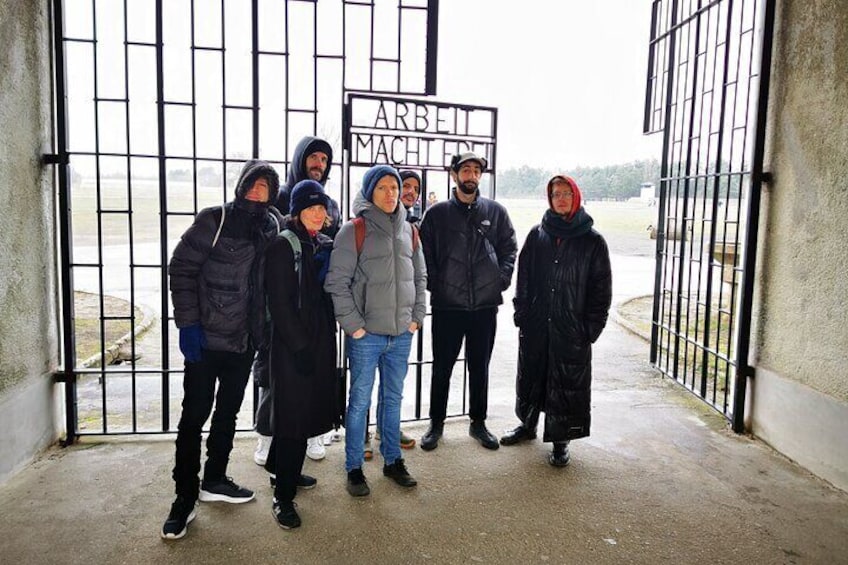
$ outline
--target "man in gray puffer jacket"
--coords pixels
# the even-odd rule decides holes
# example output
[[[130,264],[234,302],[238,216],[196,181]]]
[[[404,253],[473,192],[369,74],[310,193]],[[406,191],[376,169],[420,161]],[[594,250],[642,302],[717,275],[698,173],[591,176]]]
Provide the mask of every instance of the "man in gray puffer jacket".
[[[253,499],[253,492],[234,483],[226,474],[236,424],[256,347],[265,340],[264,253],[267,245],[279,232],[281,216],[270,204],[276,197],[280,180],[272,166],[263,161],[251,160],[244,165],[236,187],[234,201],[200,211],[175,248],[169,267],[169,272],[175,324],[179,330],[180,348],[185,358],[184,394],[176,444],[176,462],[173,472],[177,497],[160,534],[166,539],[176,539],[185,535],[188,523],[195,517],[195,500],[243,503]],[[199,480],[202,427],[215,404],[207,443],[207,455],[202,484]]]
[[[408,473],[400,451],[400,412],[404,381],[413,334],[420,328],[425,315],[426,267],[416,230],[406,219],[406,211],[399,201],[400,177],[396,170],[386,165],[378,165],[365,172],[361,190],[354,202],[355,219],[343,226],[336,237],[324,289],[332,295],[336,318],[346,335],[345,347],[350,367],[350,387],[346,420],[346,452],[347,490],[353,496],[367,496],[370,491],[362,471],[367,414],[369,410],[376,370],[380,368],[379,396],[383,402],[382,416],[377,423],[381,437],[380,450],[384,460],[383,473],[403,487],[412,487],[418,483]]]

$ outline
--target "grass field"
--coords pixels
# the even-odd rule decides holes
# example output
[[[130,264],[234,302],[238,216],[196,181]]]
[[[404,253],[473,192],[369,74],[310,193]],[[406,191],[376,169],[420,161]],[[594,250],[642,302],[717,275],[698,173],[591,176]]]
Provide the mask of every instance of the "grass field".
[[[133,181],[131,186],[121,179],[104,179],[98,188],[93,180],[85,179],[72,186],[72,219],[75,246],[95,246],[100,240],[104,246],[129,244],[131,230],[133,243],[154,243],[160,240],[160,203],[157,183],[150,180]],[[607,239],[613,253],[628,255],[649,255],[653,253],[653,242],[648,238],[647,227],[655,222],[656,209],[641,202],[610,202],[590,201],[584,205],[595,222],[595,226]],[[172,214],[168,221],[168,239],[176,240],[190,223],[194,212],[205,207],[220,204],[224,198],[231,198],[230,194],[225,195],[220,187],[198,187],[196,199],[191,182],[168,182],[167,210]],[[498,199],[509,211],[519,242],[523,240],[530,228],[539,222],[547,206],[547,200],[540,199]]]

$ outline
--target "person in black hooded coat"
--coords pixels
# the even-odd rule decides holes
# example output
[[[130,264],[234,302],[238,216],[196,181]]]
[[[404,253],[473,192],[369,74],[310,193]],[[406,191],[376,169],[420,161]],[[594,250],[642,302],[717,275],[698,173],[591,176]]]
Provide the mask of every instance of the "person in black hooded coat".
[[[333,153],[330,144],[322,138],[306,136],[299,141],[294,150],[285,183],[280,186],[275,202],[275,207],[284,215],[290,214],[291,193],[296,184],[304,180],[314,180],[324,186],[327,182],[332,164]],[[256,419],[255,427],[258,437],[257,447],[254,452],[254,461],[259,465],[265,465],[270,450],[271,434],[271,399],[268,372],[268,347],[259,348],[253,367],[254,383],[257,388]],[[335,200],[327,196],[327,213],[329,220],[320,232],[333,239],[341,226],[340,209]],[[325,455],[322,437],[311,438],[307,454],[311,459],[321,459]]]
[[[542,222],[529,232],[519,256],[514,319],[516,326],[520,329],[515,412],[522,423],[501,438],[501,445],[510,445],[535,438],[540,411],[545,413],[543,442],[554,442],[549,461],[553,466],[566,466],[569,461],[568,444],[570,440],[588,436],[590,432],[590,408],[592,373],[592,344],[599,338],[606,324],[612,296],[612,279],[608,247],[603,237],[592,227],[593,220],[581,205],[581,193],[575,181],[569,177],[557,174],[547,184],[547,194],[550,207],[545,213]]]

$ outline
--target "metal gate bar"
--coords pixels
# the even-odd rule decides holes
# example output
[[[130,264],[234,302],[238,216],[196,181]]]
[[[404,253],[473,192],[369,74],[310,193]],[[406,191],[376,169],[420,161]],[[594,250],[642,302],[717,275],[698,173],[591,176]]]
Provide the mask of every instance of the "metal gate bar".
[[[754,264],[759,192],[757,169],[762,170],[762,139],[753,129],[764,124],[764,108],[755,116],[753,103],[767,94],[768,78],[755,64],[768,65],[773,22],[761,16],[763,0],[655,0],[653,4],[644,125],[645,133],[663,132],[663,153],[661,170],[651,351],[651,361],[664,375],[669,376],[737,424],[744,417],[744,390],[750,322],[752,282],[739,289],[740,274]]]

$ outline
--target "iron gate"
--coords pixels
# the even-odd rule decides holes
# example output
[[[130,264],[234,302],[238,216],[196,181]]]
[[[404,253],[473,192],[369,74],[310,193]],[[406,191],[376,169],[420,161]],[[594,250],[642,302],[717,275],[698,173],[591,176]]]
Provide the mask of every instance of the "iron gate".
[[[66,392],[68,442],[82,434],[166,433],[172,430],[179,414],[182,368],[168,291],[167,264],[174,245],[199,209],[226,201],[243,160],[259,157],[275,164],[281,174],[297,141],[306,134],[326,138],[340,157],[342,95],[345,89],[411,95],[435,94],[438,0],[53,0],[53,5],[56,105],[56,152],[46,159],[57,164],[63,315],[63,379]],[[239,417],[239,430],[251,428],[253,408],[247,401]],[[338,200],[344,185],[332,178],[326,187]]]
[[[453,184],[449,174],[450,159],[454,154],[471,150],[487,158],[490,166],[481,183],[481,192],[495,199],[497,108],[447,103],[428,100],[349,92],[345,97],[343,112],[344,185],[349,188],[343,195],[341,206],[347,217],[351,217],[351,203],[365,169],[376,164],[387,164],[401,171],[411,170],[420,174],[422,181],[420,194],[421,214],[426,210],[430,193],[438,200],[449,198]],[[432,359],[424,352],[432,352],[430,331],[425,321],[424,329],[416,333],[416,343],[409,365],[414,374],[414,382],[407,378],[403,409],[407,408],[406,398],[412,398],[413,419],[422,419],[422,391],[431,378]],[[462,379],[452,378],[448,416],[467,415],[467,368],[462,356],[453,373],[462,372]]]
[[[662,132],[663,137],[651,350],[651,362],[665,375],[677,381],[730,419],[736,432],[743,431],[746,379],[754,375],[748,360],[760,190],[764,178],[762,166],[774,12],[774,0],[654,0],[653,6],[644,127],[645,133]]]

